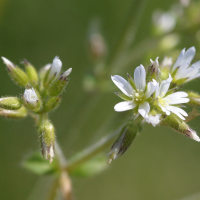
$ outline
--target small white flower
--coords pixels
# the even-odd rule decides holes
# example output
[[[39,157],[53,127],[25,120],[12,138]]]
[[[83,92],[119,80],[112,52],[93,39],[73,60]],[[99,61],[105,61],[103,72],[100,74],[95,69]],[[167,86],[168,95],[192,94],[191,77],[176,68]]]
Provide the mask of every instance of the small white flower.
[[[143,65],[141,65],[135,69],[134,74],[134,79],[133,84],[135,85],[132,85],[123,78],[122,77],[117,75],[111,76],[111,78],[115,85],[123,92],[127,99],[129,99],[129,100],[121,102],[115,105],[114,108],[115,111],[120,112],[128,110],[133,109],[138,106],[138,111],[144,118],[148,114],[150,110],[150,106],[147,100],[153,93],[155,91],[156,87],[155,83],[151,82],[149,82],[146,87],[146,73],[145,69]]]
[[[32,88],[30,89],[25,89],[24,96],[25,101],[33,106],[37,106],[37,104],[38,100],[39,100],[37,95],[34,89]]]
[[[189,95],[185,92],[179,91],[166,96],[166,94],[169,88],[170,84],[172,80],[171,76],[169,73],[169,78],[166,80],[162,81],[161,85],[158,84],[156,89],[155,96],[158,100],[158,104],[159,106],[162,110],[164,112],[168,115],[170,115],[170,111],[171,112],[175,114],[180,118],[184,120],[185,118],[182,116],[188,116],[186,112],[182,109],[178,107],[174,106],[170,106],[173,105],[190,102],[189,101],[189,99],[184,97],[186,97]]]
[[[174,78],[173,82],[175,82],[178,80],[183,79],[187,79],[183,82],[187,82],[199,77],[200,77],[200,61],[199,61],[195,63],[190,66],[190,64],[193,58],[194,58],[195,52],[196,52],[195,47],[190,47],[185,53],[185,49],[182,50],[172,69],[172,74],[176,69],[177,71],[173,78]]]
[[[50,71],[48,77],[48,81],[49,81],[55,76],[56,79],[58,77],[62,67],[62,63],[60,59],[58,59],[60,58],[56,56],[54,59],[52,64],[51,65]]]

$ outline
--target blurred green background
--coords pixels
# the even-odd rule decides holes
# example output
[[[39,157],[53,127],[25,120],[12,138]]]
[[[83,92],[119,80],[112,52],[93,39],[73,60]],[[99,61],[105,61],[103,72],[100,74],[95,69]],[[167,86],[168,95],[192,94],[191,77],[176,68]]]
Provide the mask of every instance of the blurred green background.
[[[118,89],[114,87],[109,92],[96,90],[91,92],[85,91],[83,85],[84,79],[88,74],[92,74],[94,63],[88,55],[87,40],[89,27],[92,20],[98,18],[101,23],[101,31],[107,44],[108,52],[112,52],[121,33],[130,11],[132,0],[103,0],[99,1],[85,0],[70,0],[66,1],[60,0],[55,1],[49,0],[0,0],[0,54],[18,65],[24,57],[39,69],[47,63],[51,63],[55,55],[59,56],[63,63],[63,69],[73,68],[69,84],[63,96],[63,100],[58,110],[52,113],[50,117],[56,128],[57,140],[60,144],[66,157],[70,156],[95,142],[116,128],[130,116],[130,112],[122,113],[114,112],[113,107],[120,100],[112,93]],[[180,199],[200,192],[200,146],[197,142],[190,140],[166,127],[153,127],[146,125],[126,154],[115,161],[102,173],[90,178],[73,178],[73,192],[76,200],[119,200],[123,199],[130,200],[159,200]],[[0,170],[0,199],[4,200],[43,199],[50,182],[49,177],[40,177],[22,168],[19,163],[29,154],[39,149],[36,128],[32,119],[28,118],[20,121],[0,118],[0,152],[1,157]],[[185,47],[195,46],[197,50],[195,61],[200,59],[200,46],[197,35],[199,29],[198,16],[196,21],[180,22],[179,27],[175,30],[180,39],[176,47],[177,51],[169,49],[162,49],[156,44],[149,48],[147,44],[143,46],[144,55],[135,59],[125,70],[121,69],[120,75],[125,77],[127,72],[133,74],[134,68],[141,63],[148,67],[150,57],[154,59],[159,55],[161,61],[165,54],[176,57],[181,49]],[[147,38],[159,38],[152,32],[152,14],[157,9],[168,11],[172,5],[179,2],[172,0],[165,1],[155,0],[148,0],[144,8],[133,47]],[[24,92],[11,82],[4,65],[1,61],[0,66],[0,96],[14,95],[18,96]],[[199,82],[195,81],[186,87],[200,92]],[[199,117],[190,124],[198,133],[200,130]],[[103,78],[111,84],[110,74],[106,74]],[[189,24],[181,32],[181,24]],[[200,8],[195,6],[197,14]],[[176,52],[175,56],[172,52]]]

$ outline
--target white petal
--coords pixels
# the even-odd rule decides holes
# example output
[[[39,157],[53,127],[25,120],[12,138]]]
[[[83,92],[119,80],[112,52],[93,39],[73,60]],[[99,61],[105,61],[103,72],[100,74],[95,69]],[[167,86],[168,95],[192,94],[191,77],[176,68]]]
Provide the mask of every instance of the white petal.
[[[170,99],[177,98],[187,97],[189,95],[185,92],[179,91],[174,93],[173,93],[167,96],[166,97]]]
[[[173,71],[178,67],[182,65],[184,63],[191,63],[192,59],[193,59],[196,52],[195,47],[193,47],[189,48],[185,53],[185,49],[182,50],[178,58],[173,67],[173,70],[171,71]]]
[[[165,101],[170,102],[167,104],[173,104],[171,105],[177,104],[188,103],[190,101],[189,98],[185,98],[175,99],[171,99],[165,98],[164,97]]]
[[[184,48],[179,55],[172,69],[172,73],[179,65],[180,67],[181,63],[183,57],[185,53],[185,48]]]
[[[187,68],[189,67],[189,63],[183,63],[178,69],[175,76],[175,79],[179,79],[188,77],[188,75],[187,70],[188,72]]]
[[[190,133],[191,138],[196,141],[200,142],[200,138],[199,137],[193,129]]]
[[[159,103],[159,106],[162,110],[164,112],[168,115],[170,115],[170,111],[169,111]]]
[[[194,75],[187,79],[185,82],[188,82],[192,80],[200,77],[200,73],[198,73]]]
[[[168,106],[165,108],[175,114],[183,120],[184,120],[186,119],[182,116],[188,116],[188,114],[182,109],[178,107],[172,106]]]
[[[62,75],[63,77],[67,77],[72,71],[72,68],[69,68],[69,69],[65,71]]]
[[[15,66],[11,61],[4,57],[1,57],[5,65],[11,70],[13,68],[15,68]]]
[[[120,112],[126,111],[132,109],[136,107],[137,105],[131,101],[123,101],[125,102],[121,102],[115,105],[114,108],[115,111]]]
[[[169,78],[166,80],[162,81],[162,82],[159,88],[159,95],[160,97],[164,97],[168,90],[170,86],[170,84],[172,80],[171,76],[169,73]]]
[[[160,122],[160,118],[161,114],[154,115],[150,114],[151,115],[147,115],[145,118],[146,122],[153,125],[154,126],[158,125]]]
[[[111,78],[115,85],[126,95],[132,97],[132,96],[134,92],[133,88],[132,87],[123,77],[116,75],[112,76],[111,77]]]
[[[141,65],[137,67],[134,72],[134,81],[137,89],[144,90],[146,86],[146,73],[145,69],[143,65]]]
[[[150,106],[148,102],[145,101],[145,102],[139,105],[139,107],[138,112],[144,117],[146,117],[150,110]]]
[[[58,77],[58,76],[60,72],[62,67],[62,63],[60,59],[58,59],[60,58],[56,56],[53,61],[52,63],[48,77],[48,81],[50,81],[53,77],[54,76]]]
[[[156,88],[155,83],[151,82],[150,81],[147,85],[147,88],[144,96],[145,98],[146,99],[147,99],[152,95]]]

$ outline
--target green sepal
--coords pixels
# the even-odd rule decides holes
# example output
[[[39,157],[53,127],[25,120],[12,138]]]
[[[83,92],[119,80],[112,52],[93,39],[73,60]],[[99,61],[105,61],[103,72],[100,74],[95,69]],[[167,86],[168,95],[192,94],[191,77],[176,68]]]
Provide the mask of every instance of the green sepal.
[[[136,87],[133,79],[127,72],[127,77],[130,84],[133,88],[134,89],[136,90]]]
[[[186,92],[188,93],[188,97],[186,97],[190,99],[190,100],[187,104],[194,106],[200,106],[200,95],[198,93],[192,92]]]
[[[127,96],[128,95],[126,95],[122,93],[116,92],[114,93],[122,99],[126,101],[132,101],[133,99],[132,98]]]
[[[84,177],[90,177],[96,175],[100,173],[107,168],[107,159],[105,155],[101,154],[99,155],[97,155],[89,160],[71,170],[69,170],[69,175],[80,178]],[[70,159],[69,162],[70,164]]]
[[[9,71],[12,78],[13,78],[14,82],[20,86],[25,87],[29,84],[29,79],[27,75],[23,70],[16,66],[17,67],[13,67],[12,70]]]
[[[55,154],[55,150],[54,146],[55,142],[55,132],[53,124],[47,119],[42,119],[42,121],[40,123],[38,128],[39,138],[41,146],[42,154],[44,158],[50,160],[50,164],[53,160],[53,158]]]
[[[52,96],[57,96],[61,94],[64,90],[69,80],[67,77],[62,77],[62,74],[59,79],[55,80],[50,86],[48,92],[49,95]]]
[[[109,163],[113,162],[111,161],[113,160],[122,155],[123,155],[130,146],[135,138],[137,134],[141,129],[139,121],[137,122],[133,122],[131,119],[122,129],[118,137],[112,146],[110,152],[108,153],[110,156],[110,158]]]
[[[165,125],[169,126],[174,130],[177,132],[182,134],[189,138],[193,139],[193,132],[196,132],[190,128],[188,124],[187,124],[181,119],[176,115],[173,113],[169,114],[171,115],[165,116],[166,117],[162,120],[162,124]]]
[[[58,163],[55,161],[50,164],[49,161],[45,160],[41,155],[39,152],[34,152],[34,153],[30,155],[25,159],[21,162],[21,165],[26,169],[38,175],[50,175],[57,174],[59,171]]]
[[[29,61],[24,60],[24,63],[28,77],[31,84],[35,89],[38,85],[38,75],[36,70],[33,65],[28,62]]]
[[[44,110],[47,112],[51,111],[57,108],[59,105],[61,101],[61,96],[55,96],[57,97],[52,97],[47,100],[44,106]]]
[[[27,109],[23,106],[21,106],[21,108],[17,110],[10,110],[4,109],[0,109],[0,116],[6,117],[7,118],[11,118],[18,119],[26,117],[28,113]]]
[[[21,105],[22,107],[22,103],[21,99],[20,99],[16,97],[3,97],[5,98],[0,98],[0,108],[11,110],[16,110],[20,109]]]

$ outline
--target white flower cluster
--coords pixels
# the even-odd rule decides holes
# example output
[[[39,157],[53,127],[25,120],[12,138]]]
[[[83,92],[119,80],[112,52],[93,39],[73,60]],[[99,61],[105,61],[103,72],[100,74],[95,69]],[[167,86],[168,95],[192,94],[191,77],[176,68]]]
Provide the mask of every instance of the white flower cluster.
[[[118,112],[126,111],[133,109],[134,113],[142,116],[146,122],[151,124],[154,126],[158,125],[165,116],[169,116],[172,112],[182,120],[189,115],[181,108],[180,108],[183,103],[188,103],[190,100],[187,93],[183,91],[176,91],[179,86],[183,84],[196,78],[200,77],[200,61],[195,63],[190,66],[190,64],[195,54],[195,49],[196,48],[192,47],[185,52],[185,49],[182,50],[178,58],[172,67],[172,63],[171,58],[165,58],[163,62],[159,68],[158,57],[155,61],[149,60],[151,61],[152,73],[157,72],[155,76],[150,76],[150,79],[147,78],[146,71],[143,65],[137,67],[134,72],[134,80],[128,74],[128,81],[118,75],[110,76],[115,85],[120,89],[122,93],[118,93],[116,94],[125,101],[119,103],[114,106],[114,110]],[[166,77],[165,79],[162,77]]]

